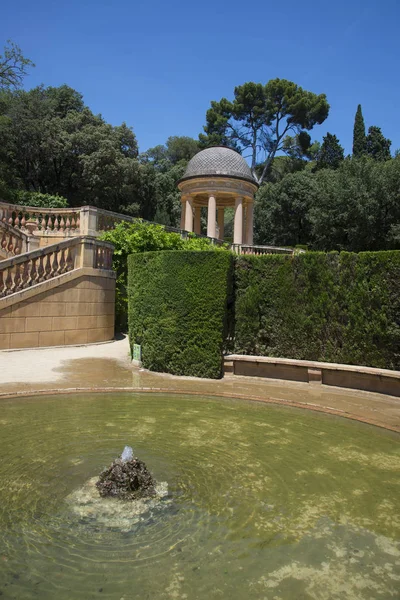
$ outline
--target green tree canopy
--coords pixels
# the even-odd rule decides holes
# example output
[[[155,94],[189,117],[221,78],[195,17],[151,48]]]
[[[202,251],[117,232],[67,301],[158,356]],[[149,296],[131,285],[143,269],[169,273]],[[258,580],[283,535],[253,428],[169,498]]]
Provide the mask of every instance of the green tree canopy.
[[[269,167],[277,152],[281,151],[290,156],[306,153],[311,144],[311,140],[307,131],[312,129],[316,124],[320,124],[328,117],[329,107],[325,94],[316,95],[287,80],[274,78],[265,85],[249,82],[235,88],[233,102],[223,98],[219,101],[212,101],[206,116],[205,134],[199,136],[202,147],[217,145],[226,145],[241,152],[250,154],[252,172],[260,184],[265,180]],[[262,164],[261,174],[257,175],[260,170]]]
[[[116,127],[107,124],[100,115],[95,115],[84,104],[81,94],[64,84],[59,88],[38,86],[28,92],[19,90],[3,96],[0,102],[0,135],[3,142],[0,151],[0,175],[5,181],[9,188],[22,189],[66,197],[72,205],[90,204],[114,210],[133,201],[138,197],[139,167],[137,159],[138,149],[134,133],[125,123]]]
[[[366,153],[366,138],[364,118],[363,118],[361,105],[359,104],[356,112],[353,131],[353,156],[358,159]]]
[[[21,86],[24,78],[27,74],[28,67],[35,67],[34,63],[30,60],[24,57],[20,48],[10,40],[8,40],[2,55],[0,55],[0,89],[15,89]]]
[[[327,133],[327,135],[323,137],[323,142],[318,153],[317,158],[317,169],[325,169],[323,168],[337,169],[342,161],[344,160],[344,149],[340,144],[338,138],[334,134]]]
[[[390,148],[391,144],[391,140],[384,137],[382,133],[380,128],[375,126],[371,126],[368,130],[368,134],[366,138],[366,154],[375,160],[380,161],[385,161],[391,158]]]
[[[354,251],[400,249],[400,157],[381,162],[366,158],[360,159],[344,159],[336,170],[324,169],[314,172],[306,170],[288,175],[276,184],[263,184],[256,197],[255,228],[255,243],[294,246],[298,244],[307,245],[314,250],[343,250]]]

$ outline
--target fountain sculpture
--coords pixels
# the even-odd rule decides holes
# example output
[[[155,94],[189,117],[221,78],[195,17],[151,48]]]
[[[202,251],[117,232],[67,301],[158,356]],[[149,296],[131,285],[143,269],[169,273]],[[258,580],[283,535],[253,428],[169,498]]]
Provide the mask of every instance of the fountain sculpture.
[[[157,495],[156,488],[156,482],[143,461],[134,456],[133,449],[126,445],[120,457],[114,460],[110,466],[102,471],[96,484],[98,490],[101,497],[112,497],[124,500],[136,500],[140,498],[153,497]]]

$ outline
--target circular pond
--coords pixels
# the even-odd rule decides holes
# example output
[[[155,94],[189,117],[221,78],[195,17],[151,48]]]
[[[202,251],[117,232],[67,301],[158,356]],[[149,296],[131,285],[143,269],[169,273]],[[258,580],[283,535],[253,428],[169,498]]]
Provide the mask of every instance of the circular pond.
[[[54,600],[96,599],[205,599],[214,598],[275,600],[399,598],[400,582],[400,436],[373,427],[323,414],[236,400],[161,395],[117,393],[2,400],[0,416],[0,591],[2,598]],[[119,454],[126,443],[131,445],[155,476],[165,493],[140,506],[130,506],[113,499],[100,506],[91,494],[93,478]]]

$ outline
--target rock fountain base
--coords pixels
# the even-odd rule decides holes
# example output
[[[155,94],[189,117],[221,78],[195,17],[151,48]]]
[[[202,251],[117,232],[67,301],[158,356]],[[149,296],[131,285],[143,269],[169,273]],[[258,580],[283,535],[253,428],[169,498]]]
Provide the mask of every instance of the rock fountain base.
[[[98,490],[101,497],[109,497],[118,498],[124,500],[136,500],[142,498],[155,496],[157,483],[147,468],[144,462],[134,456],[132,448],[126,446],[120,458],[117,458],[109,467],[102,471],[96,484]]]

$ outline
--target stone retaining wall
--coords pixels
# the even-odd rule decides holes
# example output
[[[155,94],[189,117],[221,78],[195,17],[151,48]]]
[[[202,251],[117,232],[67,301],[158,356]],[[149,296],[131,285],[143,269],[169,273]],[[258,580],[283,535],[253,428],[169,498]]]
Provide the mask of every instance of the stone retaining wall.
[[[113,271],[85,268],[78,269],[0,300],[0,349],[10,349],[68,345],[101,342],[114,339],[115,275]]]

